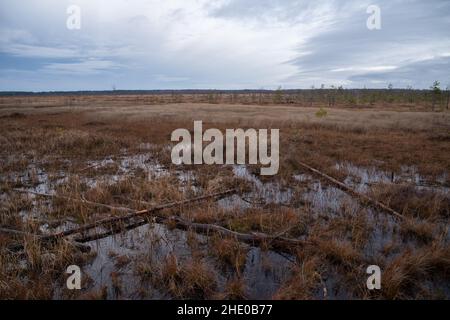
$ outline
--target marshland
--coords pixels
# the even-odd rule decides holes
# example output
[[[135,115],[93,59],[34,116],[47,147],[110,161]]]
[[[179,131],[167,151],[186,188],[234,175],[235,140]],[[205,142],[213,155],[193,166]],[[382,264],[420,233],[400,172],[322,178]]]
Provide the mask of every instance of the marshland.
[[[448,233],[450,210],[450,115],[444,97],[436,104],[431,91],[397,90],[318,90],[251,92],[161,92],[137,94],[126,92],[84,94],[3,95],[0,99],[0,297],[4,299],[450,299],[450,238]],[[171,133],[178,128],[193,128],[193,121],[202,121],[204,128],[217,128],[224,132],[228,128],[280,129],[280,163],[278,175],[261,177],[259,165],[174,165],[171,160]],[[66,268],[77,264],[82,270],[82,290],[68,290]],[[369,265],[378,265],[382,272],[380,290],[369,290],[366,285]]]

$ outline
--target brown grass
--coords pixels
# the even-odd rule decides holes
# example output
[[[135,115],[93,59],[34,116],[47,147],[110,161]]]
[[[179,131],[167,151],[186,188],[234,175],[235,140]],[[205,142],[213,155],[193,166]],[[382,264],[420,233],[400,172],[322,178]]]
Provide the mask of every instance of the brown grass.
[[[287,283],[282,286],[274,296],[273,299],[292,300],[302,300],[314,298],[315,292],[320,284],[320,276],[318,272],[321,262],[318,257],[314,257],[302,256],[300,264],[294,266],[292,272],[293,272],[293,276]]]
[[[384,272],[382,290],[383,296],[388,299],[402,299],[410,297],[412,292],[423,283],[419,280],[426,278],[430,279],[433,274],[439,272],[444,275],[444,280],[448,275],[450,260],[450,249],[448,246],[444,247],[437,245],[433,245],[428,247],[412,250],[407,250],[389,263]]]
[[[173,297],[181,299],[187,299],[191,298],[204,299],[210,297],[213,293],[216,286],[216,281],[214,273],[209,268],[206,264],[199,260],[190,260],[181,264],[175,254],[169,254],[160,268],[161,278],[155,280],[163,282],[164,286]]]
[[[236,272],[240,273],[245,264],[248,249],[242,244],[235,239],[229,238],[214,238],[212,242],[212,255],[216,257],[219,261],[228,266],[232,267]]]

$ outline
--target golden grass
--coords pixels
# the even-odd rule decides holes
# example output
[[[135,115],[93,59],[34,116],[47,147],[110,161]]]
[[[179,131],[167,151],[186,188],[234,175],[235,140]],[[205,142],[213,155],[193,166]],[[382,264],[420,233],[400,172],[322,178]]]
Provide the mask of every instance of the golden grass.
[[[172,296],[176,298],[187,299],[191,298],[204,299],[210,297],[214,292],[216,285],[216,279],[214,274],[207,265],[200,260],[191,260],[181,263],[179,262],[177,257],[173,254],[169,254],[160,268],[161,281],[163,281],[165,287]]]
[[[414,250],[412,249],[407,250],[389,263],[384,271],[382,291],[384,297],[388,299],[397,299],[408,298],[414,292],[416,287],[420,287],[421,283],[420,279],[430,279],[436,273],[444,273],[444,277],[448,277],[450,261],[450,249],[448,246],[434,245]]]
[[[219,261],[227,266],[231,267],[239,274],[243,267],[245,266],[248,248],[239,242],[235,239],[229,238],[220,238],[216,237],[212,239],[211,250],[211,254],[219,260]]]

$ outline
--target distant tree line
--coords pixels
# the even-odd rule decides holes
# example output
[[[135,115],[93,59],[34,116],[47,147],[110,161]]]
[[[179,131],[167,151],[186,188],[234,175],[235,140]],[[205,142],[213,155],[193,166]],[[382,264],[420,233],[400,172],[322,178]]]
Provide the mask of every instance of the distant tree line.
[[[158,90],[119,90],[115,89],[111,91],[84,91],[62,92],[0,92],[0,96],[14,96],[18,97],[25,96],[71,96],[71,101],[76,101],[76,96],[95,95],[104,95],[121,96],[126,95],[149,96],[148,100],[157,103],[178,103],[189,102],[212,103],[251,104],[283,104],[326,107],[331,108],[338,105],[353,106],[373,106],[379,104],[421,105],[429,107],[433,110],[449,108],[450,90],[449,85],[443,90],[439,81],[435,81],[429,89],[414,89],[410,86],[399,90],[390,83],[386,89],[346,89],[341,86],[331,86],[327,88],[322,84],[319,89],[313,86],[309,89],[284,89],[280,87],[276,90]]]

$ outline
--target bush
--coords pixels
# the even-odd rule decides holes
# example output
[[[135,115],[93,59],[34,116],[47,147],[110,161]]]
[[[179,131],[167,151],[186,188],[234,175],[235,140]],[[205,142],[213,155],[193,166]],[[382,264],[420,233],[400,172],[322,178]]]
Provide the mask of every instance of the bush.
[[[316,112],[316,116],[320,118],[327,116],[327,112],[324,108],[320,108],[320,110]]]

